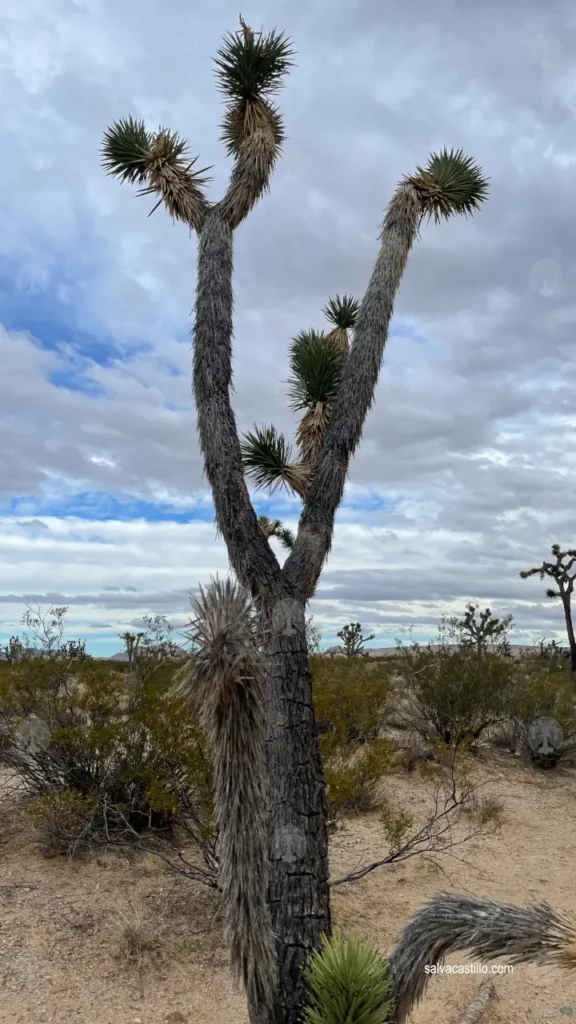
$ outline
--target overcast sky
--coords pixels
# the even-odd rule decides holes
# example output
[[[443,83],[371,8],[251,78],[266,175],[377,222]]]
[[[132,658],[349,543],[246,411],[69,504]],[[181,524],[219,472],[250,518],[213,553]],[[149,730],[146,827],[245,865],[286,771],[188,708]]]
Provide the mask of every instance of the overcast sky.
[[[292,435],[295,424],[284,397],[289,339],[302,327],[323,328],[322,305],[335,293],[362,294],[372,269],[383,211],[399,178],[441,147],[464,147],[491,177],[490,199],[473,219],[425,227],[409,261],[396,307],[377,394],[351,473],[333,549],[311,608],[328,644],[346,621],[359,620],[382,647],[413,625],[414,637],[432,638],[441,615],[461,612],[469,599],[516,617],[516,643],[563,635],[561,608],[546,599],[538,577],[522,582],[518,572],[541,562],[554,542],[575,546],[576,324],[575,188],[576,184],[576,14],[570,2],[479,3],[311,0],[243,6],[242,15],[256,28],[284,28],[294,41],[297,63],[280,98],[289,137],[269,193],[237,233],[235,265],[235,408],[240,430],[271,421]],[[20,0],[3,6],[0,33],[1,206],[0,211],[0,639],[18,631],[25,598],[69,606],[69,636],[87,636],[93,654],[118,650],[116,634],[149,613],[165,613],[179,628],[186,620],[189,590],[228,570],[226,551],[214,531],[211,501],[202,473],[190,387],[190,325],[195,283],[195,241],[160,209],[147,218],[153,203],[103,174],[98,153],[108,123],[129,114],[179,130],[214,176],[209,197],[220,197],[230,169],[218,139],[221,108],[211,64],[224,32],[238,28],[238,3],[192,4],[183,0]],[[296,526],[299,504],[280,494],[272,501],[256,493],[256,508]]]

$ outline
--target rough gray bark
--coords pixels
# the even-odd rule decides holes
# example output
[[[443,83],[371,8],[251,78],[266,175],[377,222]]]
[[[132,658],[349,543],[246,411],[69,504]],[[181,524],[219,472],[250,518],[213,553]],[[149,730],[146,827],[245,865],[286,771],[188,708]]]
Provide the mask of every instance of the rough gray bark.
[[[576,640],[572,618],[571,609],[571,598],[573,587],[573,581],[570,581],[572,585],[561,595],[563,604],[570,653],[571,667],[572,673],[576,673]]]
[[[240,582],[256,597],[267,589],[281,597],[283,590],[279,564],[258,523],[244,478],[240,445],[235,418],[230,401],[230,390],[232,386],[233,240],[232,230],[216,207],[207,216],[198,242],[197,277],[194,337],[193,383],[199,436],[206,472],[213,494],[217,525],[225,540],[232,566]]]
[[[269,897],[273,929],[277,937],[278,982],[274,1024],[293,1024],[301,1019],[305,995],[302,971],[311,951],[319,946],[320,936],[331,932],[328,849],[324,782],[312,696],[312,682],[305,639],[304,607],[300,615],[294,602],[287,602],[293,611],[288,629],[282,627],[282,615],[271,614],[272,635],[267,650],[268,675],[267,684],[267,777],[270,802],[269,835],[270,890]]]

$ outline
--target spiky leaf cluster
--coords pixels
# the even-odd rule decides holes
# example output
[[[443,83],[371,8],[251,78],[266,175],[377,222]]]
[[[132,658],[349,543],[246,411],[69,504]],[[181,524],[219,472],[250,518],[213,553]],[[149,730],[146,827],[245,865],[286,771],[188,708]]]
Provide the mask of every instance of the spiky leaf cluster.
[[[295,411],[314,408],[317,403],[331,404],[336,396],[346,361],[346,356],[339,347],[335,346],[326,334],[312,330],[303,330],[294,338],[291,347],[291,375],[288,381],[288,394],[291,408]]]
[[[129,116],[113,123],[105,132],[101,150],[103,166],[107,174],[120,178],[121,181],[133,184],[141,184],[146,181],[149,167],[150,152],[154,139],[153,135],[146,129],[144,122]]]
[[[307,480],[307,468],[292,461],[292,449],[285,439],[272,425],[261,428],[256,427],[242,438],[241,449],[244,469],[251,477],[258,488],[266,487],[272,492],[282,486],[287,486],[301,495],[304,491]]]
[[[259,129],[271,131],[277,153],[285,139],[282,117],[270,98],[281,86],[283,78],[292,66],[293,51],[289,40],[285,35],[274,30],[268,33],[255,32],[241,19],[241,29],[234,33],[227,34],[214,62],[219,90],[227,97],[228,101],[221,128],[221,137],[230,155],[237,155],[240,151],[242,143]]]
[[[359,300],[353,296],[345,294],[343,297],[337,295],[331,298],[322,310],[327,320],[337,328],[346,330],[355,328],[356,322],[360,306]]]
[[[215,72],[219,89],[231,102],[245,104],[257,102],[280,90],[283,78],[293,65],[291,58],[294,54],[290,41],[283,32],[280,33],[275,29],[267,33],[255,32],[241,20],[241,29],[233,33],[227,33],[214,61],[216,70]]]
[[[422,207],[422,216],[429,219],[433,218],[436,222],[461,214],[467,216],[473,214],[488,196],[488,179],[473,158],[466,155],[462,149],[448,151],[445,147],[441,152],[431,154],[426,167],[417,167],[415,174],[403,177],[399,186],[411,186],[417,191]]]
[[[272,520],[265,515],[258,516],[258,524],[267,538],[274,537],[278,538],[284,547],[289,550],[293,548],[295,541],[295,537],[292,531],[287,527],[283,526],[280,520],[276,519]]]
[[[393,1017],[390,977],[386,962],[370,945],[357,939],[346,939],[339,930],[335,930],[331,938],[322,937],[321,948],[313,953],[306,972],[309,995],[309,1003],[304,1012],[303,1019],[306,1024],[382,1024],[389,1024]]]
[[[293,338],[290,351],[291,374],[287,381],[289,402],[292,411],[304,412],[296,433],[299,456],[298,462],[292,462],[292,450],[283,437],[272,427],[258,429],[244,437],[242,450],[245,470],[258,487],[267,487],[272,491],[282,483],[303,498],[314,469],[346,363],[349,350],[348,331],[355,326],[359,307],[359,301],[350,295],[338,296],[329,299],[323,311],[329,321],[336,326],[328,333],[311,330],[303,330]]]
[[[192,170],[198,158],[189,158],[187,143],[179,137],[178,133],[160,127],[156,134],[149,132],[142,121],[129,117],[113,123],[105,134],[102,147],[102,163],[107,173],[131,184],[147,184],[137,194],[158,196],[159,200],[151,213],[163,202],[172,218],[193,226],[199,226],[199,216],[206,203],[202,188],[210,179],[204,175],[207,168],[196,171]]]

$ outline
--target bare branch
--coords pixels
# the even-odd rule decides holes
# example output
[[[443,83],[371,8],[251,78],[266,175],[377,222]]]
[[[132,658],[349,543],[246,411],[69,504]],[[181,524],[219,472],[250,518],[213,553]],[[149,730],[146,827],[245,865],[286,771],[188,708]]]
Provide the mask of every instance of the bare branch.
[[[476,996],[468,1005],[464,1013],[459,1016],[455,1024],[477,1024],[481,1019],[491,1003],[498,998],[497,992],[493,982],[488,979],[480,988]]]

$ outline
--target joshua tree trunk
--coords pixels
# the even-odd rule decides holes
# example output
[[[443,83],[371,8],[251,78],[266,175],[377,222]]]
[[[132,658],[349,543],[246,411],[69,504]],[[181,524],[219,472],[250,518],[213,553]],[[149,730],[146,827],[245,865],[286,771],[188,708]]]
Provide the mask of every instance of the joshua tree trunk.
[[[273,928],[277,938],[277,960],[278,980],[274,1024],[293,1024],[300,1019],[304,1000],[302,970],[311,952],[318,947],[321,934],[331,932],[329,886],[328,843],[323,775],[312,696],[312,684],[305,639],[304,613],[293,613],[288,630],[278,629],[277,615],[272,615],[272,637],[267,650],[268,676],[267,707],[267,759],[269,814],[270,907]],[[251,1009],[252,1022],[259,1021],[258,1012]],[[297,609],[295,602],[288,601],[282,607]]]
[[[572,673],[576,674],[576,640],[572,618],[571,609],[571,590],[562,594],[562,601],[564,610],[566,625],[570,653],[571,667]]]

